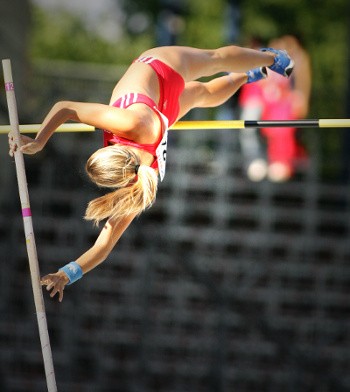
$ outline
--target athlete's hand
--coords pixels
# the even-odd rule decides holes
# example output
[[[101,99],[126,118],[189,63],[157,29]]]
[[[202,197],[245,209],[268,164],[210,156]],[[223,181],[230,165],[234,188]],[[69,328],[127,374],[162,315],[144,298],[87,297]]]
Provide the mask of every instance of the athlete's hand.
[[[37,140],[33,139],[32,138],[25,135],[20,135],[20,146],[21,144],[20,150],[22,153],[27,154],[33,155],[39,151],[41,151],[43,146]],[[9,154],[12,158],[13,157],[18,148],[18,146],[12,133],[10,132],[8,136],[9,140]]]
[[[62,302],[63,298],[63,294],[65,286],[69,283],[69,279],[66,274],[62,271],[58,271],[58,272],[53,274],[49,274],[41,278],[41,285],[43,286],[47,286],[46,289],[48,291],[52,290],[50,294],[51,298],[55,296],[58,292],[59,298],[59,302]]]

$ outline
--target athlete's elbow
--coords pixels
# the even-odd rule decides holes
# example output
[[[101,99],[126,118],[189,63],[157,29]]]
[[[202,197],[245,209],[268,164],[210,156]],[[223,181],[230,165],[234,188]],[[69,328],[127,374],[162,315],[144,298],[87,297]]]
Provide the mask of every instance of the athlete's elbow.
[[[58,101],[54,106],[54,110],[58,113],[63,117],[65,121],[70,120],[75,120],[76,118],[76,111],[74,105],[75,103],[71,101]]]

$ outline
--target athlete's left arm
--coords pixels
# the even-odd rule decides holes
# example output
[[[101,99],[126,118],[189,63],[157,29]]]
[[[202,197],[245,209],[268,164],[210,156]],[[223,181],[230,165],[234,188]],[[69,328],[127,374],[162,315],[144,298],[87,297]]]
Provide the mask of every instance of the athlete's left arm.
[[[26,135],[21,135],[21,151],[26,154],[34,154],[43,149],[49,139],[58,127],[69,120],[81,122],[95,127],[101,129],[107,129],[113,133],[117,133],[121,136],[126,135],[136,129],[142,129],[143,124],[143,120],[137,111],[132,111],[98,103],[88,103],[68,101],[60,101],[54,105],[45,118],[34,140]],[[13,135],[9,135],[10,147],[10,156],[18,149],[12,136]]]

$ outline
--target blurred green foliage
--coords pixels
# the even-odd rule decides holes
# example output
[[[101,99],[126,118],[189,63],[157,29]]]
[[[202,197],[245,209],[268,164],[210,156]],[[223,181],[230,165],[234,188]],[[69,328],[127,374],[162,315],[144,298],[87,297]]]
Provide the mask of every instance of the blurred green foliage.
[[[31,55],[35,58],[61,59],[76,61],[101,61],[100,58],[104,61],[111,61],[112,57],[111,48],[103,41],[87,30],[80,19],[64,12],[53,13],[45,12],[42,8],[34,7],[33,14],[33,26],[31,44]]]
[[[105,40],[93,31],[89,29],[79,17],[63,11],[52,13],[44,10],[38,7],[33,7],[33,23],[30,53],[33,58],[39,58],[76,61],[94,63],[115,64],[127,64],[143,50],[153,45],[153,37],[150,31],[136,37],[126,33],[117,41],[115,42]]]

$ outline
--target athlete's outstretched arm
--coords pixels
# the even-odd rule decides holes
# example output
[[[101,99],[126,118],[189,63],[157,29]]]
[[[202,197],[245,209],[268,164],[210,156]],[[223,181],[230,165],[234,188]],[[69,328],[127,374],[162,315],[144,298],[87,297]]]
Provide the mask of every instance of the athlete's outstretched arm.
[[[95,103],[88,103],[68,101],[60,101],[54,105],[45,118],[34,140],[26,135],[21,135],[21,152],[28,154],[34,154],[42,149],[58,127],[69,120],[85,123],[100,129],[107,129],[112,132],[116,132],[121,136],[126,135],[131,131],[142,128],[142,118],[134,111],[130,111],[103,104]],[[17,147],[11,134],[9,134],[10,154],[12,156]]]
[[[118,221],[112,218],[107,221],[100,233],[94,245],[77,259],[76,262],[81,267],[83,274],[88,272],[103,262],[108,256],[124,232],[133,220],[136,215],[129,215]],[[63,292],[65,287],[69,281],[68,277],[64,271],[60,270],[58,272],[44,276],[41,280],[41,284],[47,286],[46,290],[51,291],[50,296],[53,297],[58,293],[60,303],[63,298]]]

